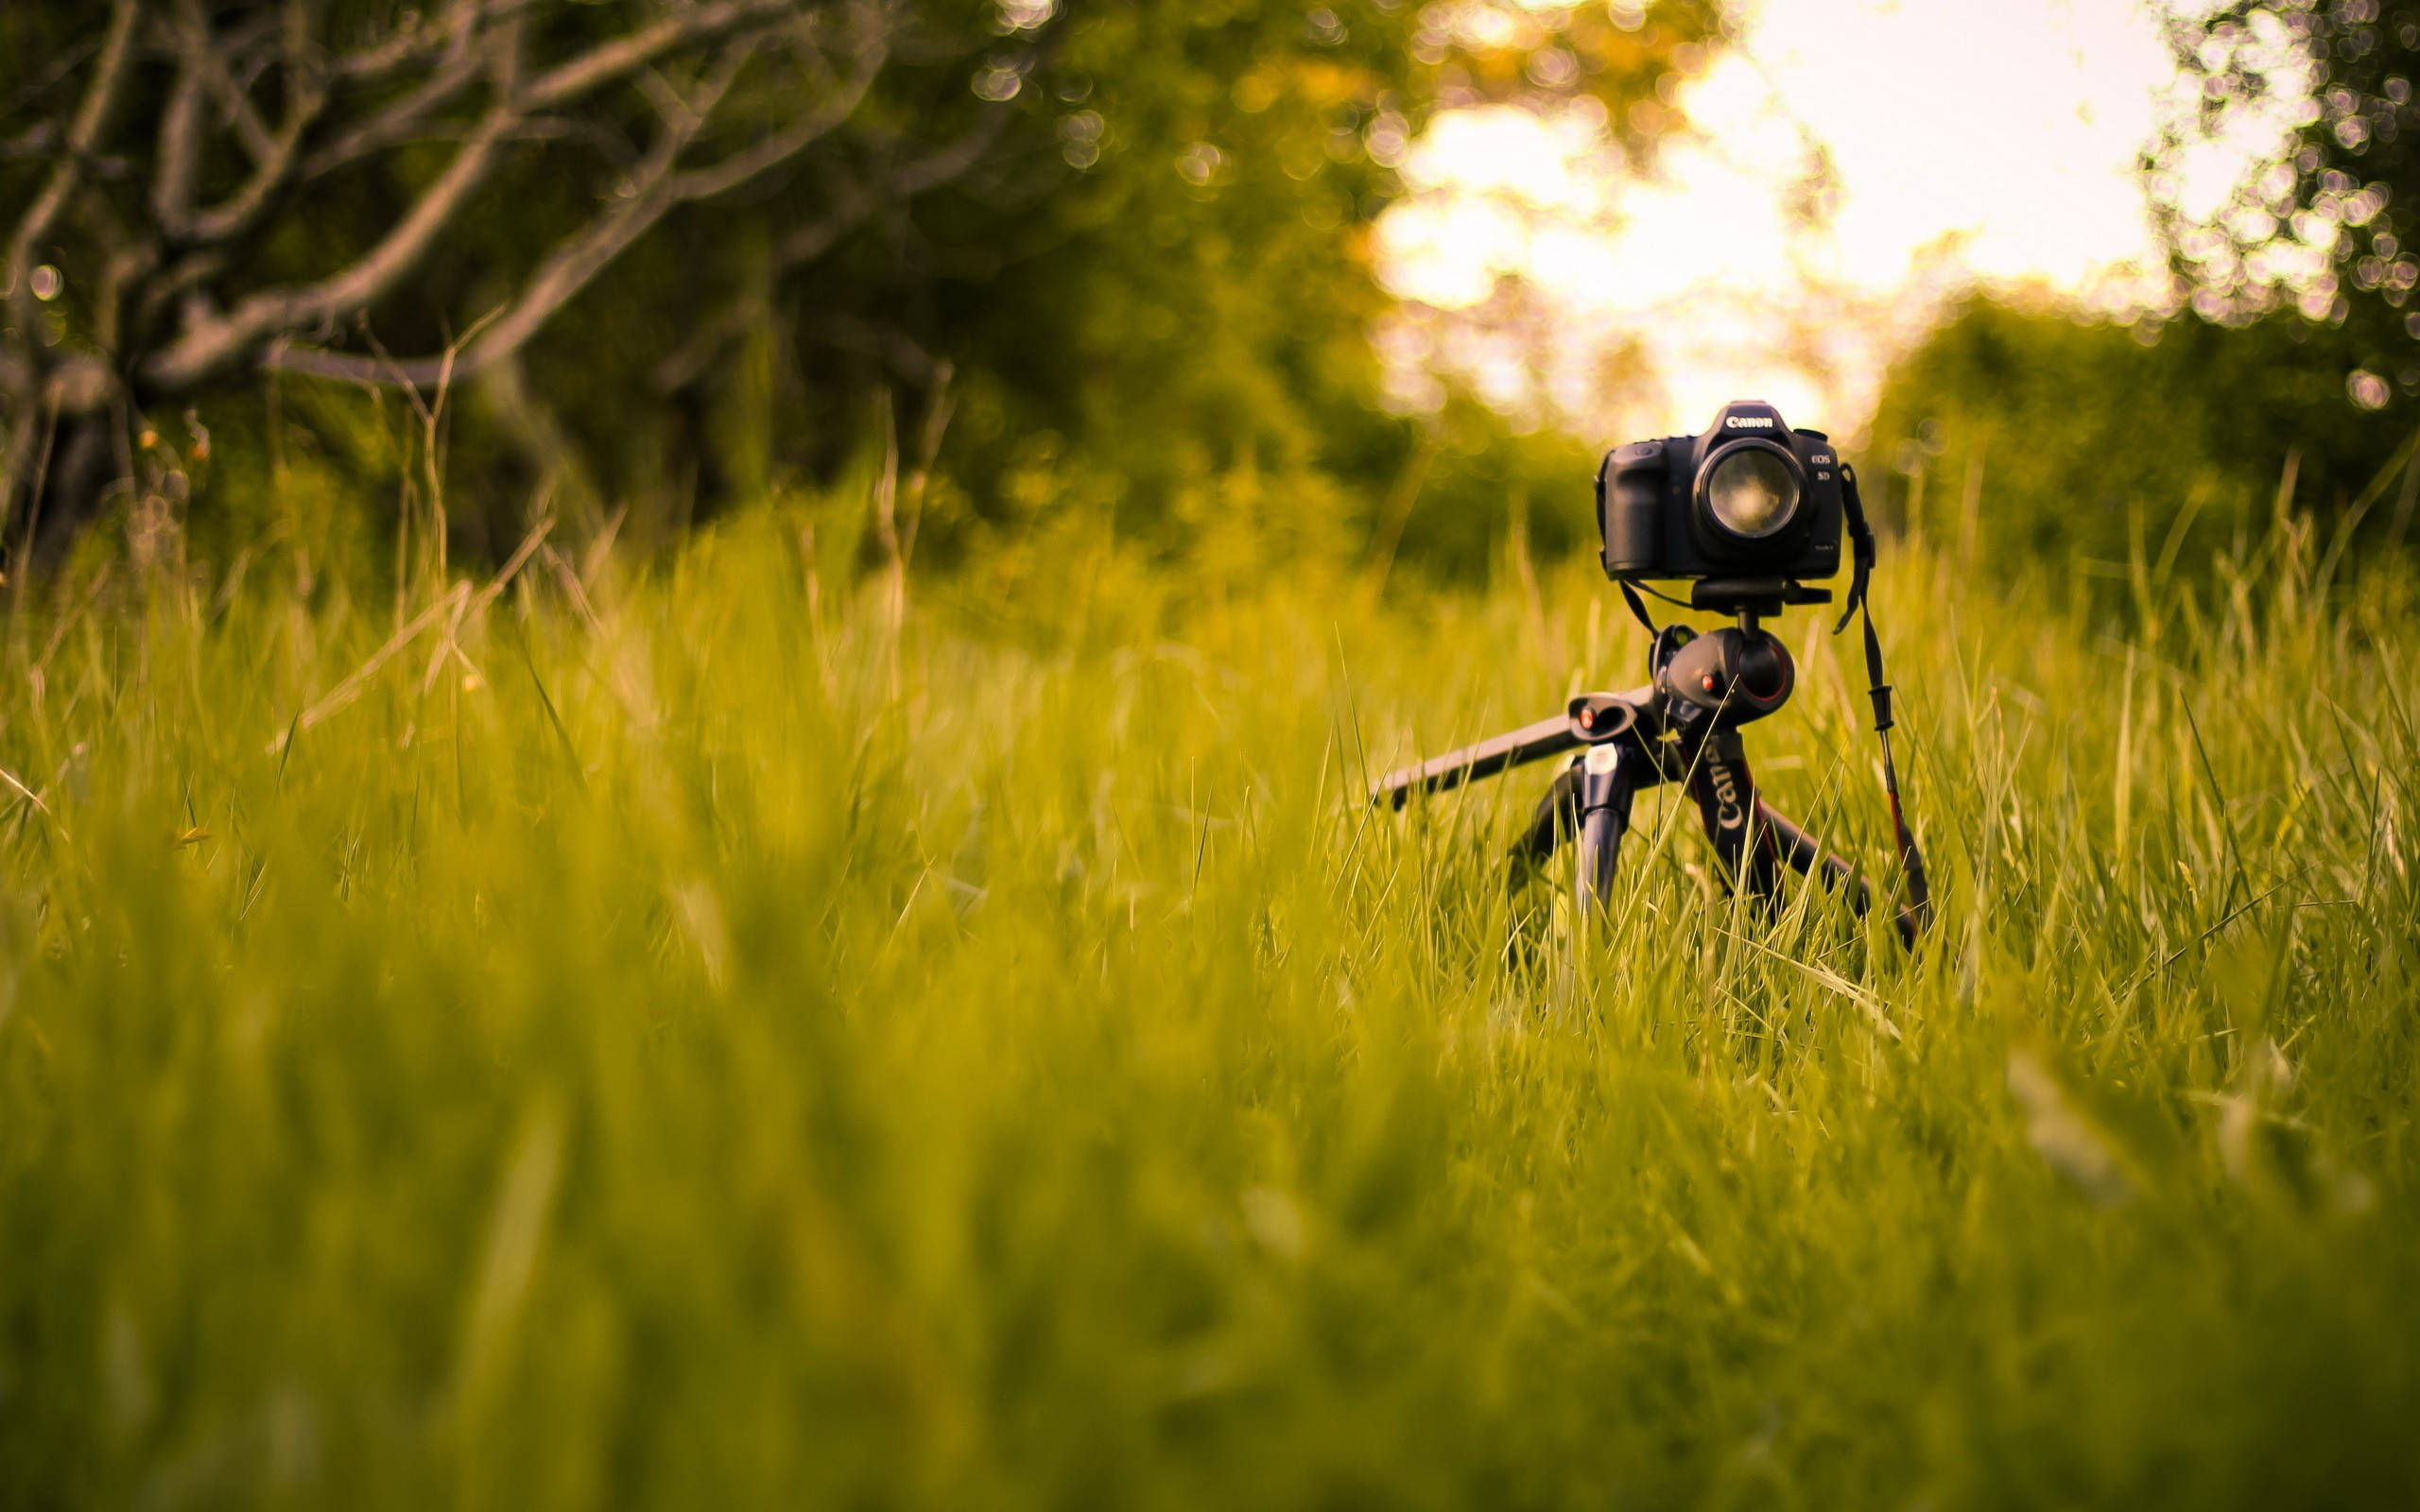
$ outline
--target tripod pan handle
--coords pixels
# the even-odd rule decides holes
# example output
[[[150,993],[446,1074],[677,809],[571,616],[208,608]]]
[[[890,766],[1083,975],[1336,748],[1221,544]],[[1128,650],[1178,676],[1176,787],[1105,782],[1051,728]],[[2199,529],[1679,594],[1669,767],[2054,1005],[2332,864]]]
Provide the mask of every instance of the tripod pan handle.
[[[1564,713],[1386,774],[1374,786],[1371,799],[1401,808],[1413,791],[1439,792],[1523,765],[1618,737],[1634,724],[1635,712],[1627,702],[1610,696],[1597,695],[1575,699]]]

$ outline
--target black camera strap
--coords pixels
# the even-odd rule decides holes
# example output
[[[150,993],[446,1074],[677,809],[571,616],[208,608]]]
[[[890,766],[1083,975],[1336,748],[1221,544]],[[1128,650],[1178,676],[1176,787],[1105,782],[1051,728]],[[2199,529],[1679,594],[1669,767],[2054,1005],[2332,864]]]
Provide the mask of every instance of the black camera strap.
[[[1890,734],[1893,725],[1891,686],[1887,680],[1879,638],[1873,620],[1868,593],[1870,576],[1876,558],[1876,539],[1865,513],[1854,468],[1843,462],[1841,468],[1846,521],[1853,550],[1853,577],[1835,633],[1845,629],[1852,616],[1861,615],[1866,661],[1885,783],[1901,867],[1906,878],[1907,895],[1897,921],[1903,938],[1912,945],[1915,936],[1929,925],[1932,915],[1927,873],[1913,835],[1904,815]]]
[[[1661,632],[1661,628],[1651,616],[1637,588],[1630,578],[1615,579],[1634,615],[1649,633],[1651,643]]]

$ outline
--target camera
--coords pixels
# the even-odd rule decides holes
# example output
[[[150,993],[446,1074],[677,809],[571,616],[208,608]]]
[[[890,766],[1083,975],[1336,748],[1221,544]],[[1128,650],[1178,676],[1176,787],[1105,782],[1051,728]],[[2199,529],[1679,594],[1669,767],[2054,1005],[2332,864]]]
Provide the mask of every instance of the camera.
[[[1789,427],[1773,405],[1757,400],[1725,404],[1703,436],[1665,438],[1625,444],[1607,454],[1595,481],[1605,572],[1614,578],[1802,580],[1833,576],[1841,568],[1843,516],[1842,469],[1836,450],[1822,432]]]

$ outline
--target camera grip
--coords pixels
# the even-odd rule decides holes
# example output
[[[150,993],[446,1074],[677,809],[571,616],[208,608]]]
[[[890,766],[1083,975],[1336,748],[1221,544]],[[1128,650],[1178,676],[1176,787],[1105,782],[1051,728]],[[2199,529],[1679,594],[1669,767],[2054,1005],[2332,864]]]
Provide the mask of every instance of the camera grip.
[[[1609,453],[1599,470],[1597,491],[1603,550],[1602,562],[1609,576],[1652,574],[1659,564],[1661,501],[1668,482],[1663,447],[1654,443],[1632,443]]]

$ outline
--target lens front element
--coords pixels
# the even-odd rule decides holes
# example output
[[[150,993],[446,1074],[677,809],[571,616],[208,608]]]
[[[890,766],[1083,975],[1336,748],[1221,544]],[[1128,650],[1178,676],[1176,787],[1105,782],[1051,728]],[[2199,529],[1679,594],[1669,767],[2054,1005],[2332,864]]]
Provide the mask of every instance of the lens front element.
[[[1734,536],[1753,540],[1771,536],[1789,523],[1797,507],[1801,491],[1791,471],[1781,455],[1762,445],[1737,445],[1727,455],[1720,456],[1703,479],[1703,496],[1715,523]]]

